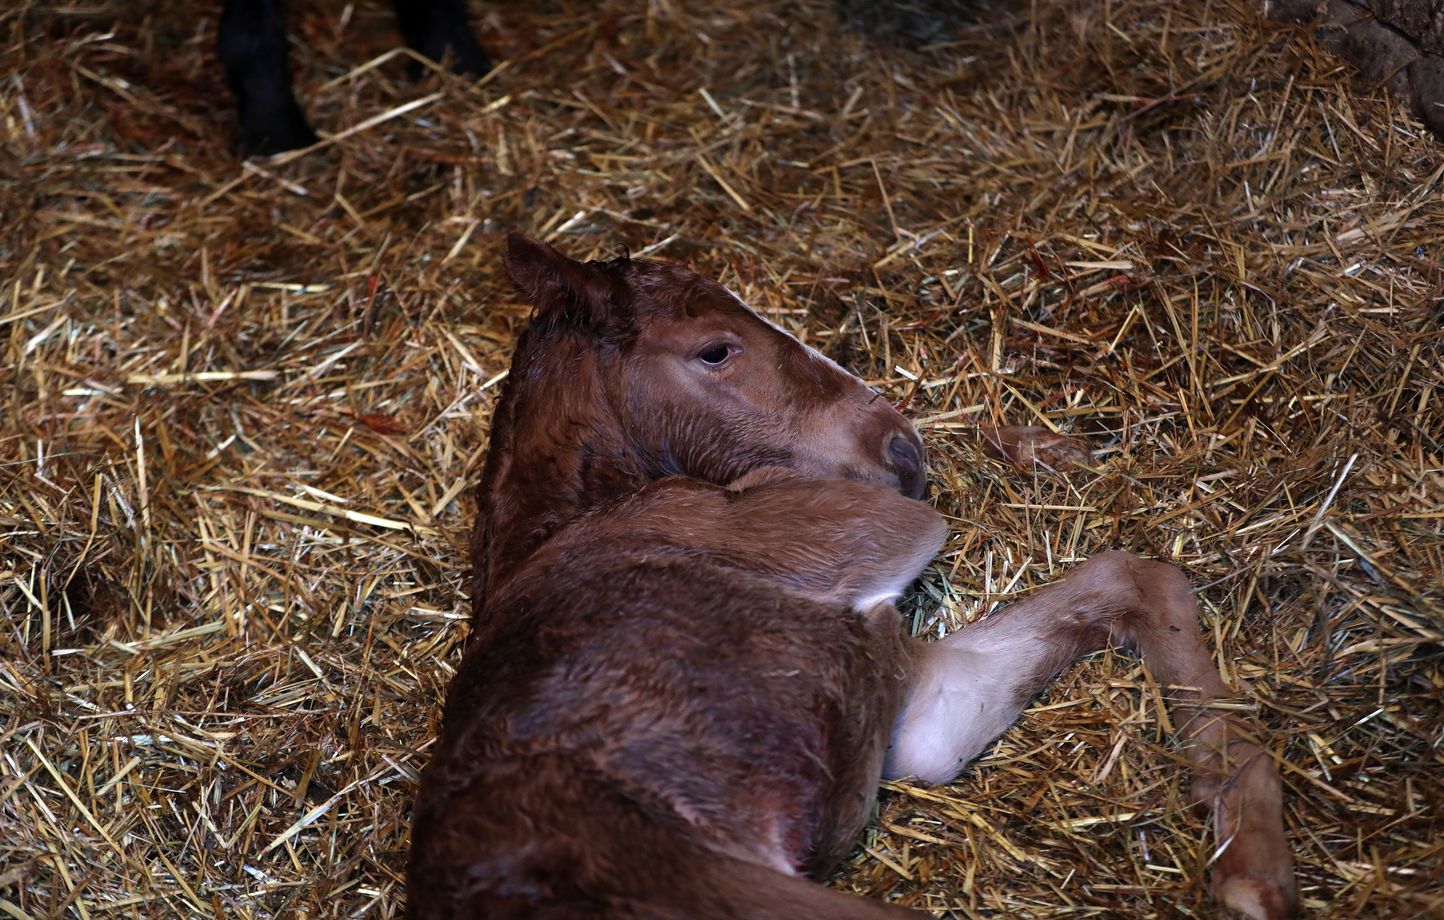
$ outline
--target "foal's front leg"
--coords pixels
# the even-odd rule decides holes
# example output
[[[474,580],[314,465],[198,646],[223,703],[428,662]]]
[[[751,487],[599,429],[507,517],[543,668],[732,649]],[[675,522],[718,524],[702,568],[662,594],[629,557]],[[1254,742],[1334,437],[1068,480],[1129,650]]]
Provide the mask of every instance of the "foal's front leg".
[[[1274,920],[1291,914],[1296,897],[1291,855],[1283,827],[1281,782],[1275,765],[1243,721],[1208,709],[1207,702],[1229,695],[1199,632],[1196,602],[1186,578],[1177,568],[1122,553],[1108,553],[1089,561],[1066,579],[938,642],[918,643],[916,668],[895,731],[884,774],[895,777],[912,775],[929,782],[949,781],[1017,718],[1025,706],[1058,672],[1078,658],[1112,644],[1133,645],[1167,690],[1182,737],[1182,748],[1190,763],[1194,803],[1210,814],[1219,854],[1213,865],[1213,886],[1216,898],[1238,917]]]
[[[863,611],[894,600],[916,579],[941,549],[947,530],[944,518],[928,505],[904,496],[884,485],[843,480],[813,480],[779,468],[764,468],[739,479],[725,489],[682,483],[676,487],[691,492],[680,507],[665,502],[662,507],[665,512],[680,511],[685,516],[675,531],[684,534],[687,544],[717,561],[768,575],[791,590],[827,603],[840,603]]]

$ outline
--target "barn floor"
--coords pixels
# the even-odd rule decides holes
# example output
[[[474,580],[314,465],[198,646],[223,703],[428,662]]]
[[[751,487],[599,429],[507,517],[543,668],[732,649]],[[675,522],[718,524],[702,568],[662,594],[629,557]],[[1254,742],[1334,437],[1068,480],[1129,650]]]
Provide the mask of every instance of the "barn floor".
[[[479,34],[505,65],[477,86],[439,75],[413,83],[380,4],[295,3],[296,66],[309,113],[335,143],[288,162],[235,161],[229,99],[211,59],[217,3],[183,0],[139,20],[123,0],[59,0],[0,11],[0,916],[13,917],[398,917],[411,800],[465,631],[464,553],[489,413],[525,310],[500,271],[501,236],[519,227],[582,257],[637,253],[689,261],[910,408],[930,447],[937,502],[955,533],[907,611],[921,631],[955,626],[1113,546],[1176,560],[1193,574],[1222,666],[1266,727],[1284,771],[1305,909],[1317,917],[1444,917],[1444,188],[1441,148],[1403,108],[1364,91],[1304,33],[1259,22],[1250,3],[1109,0],[1002,5],[950,20],[927,48],[852,30],[828,0],[477,3]],[[1121,653],[1097,656],[1069,673],[959,783],[885,789],[876,826],[830,884],[952,917],[1209,917],[1204,829],[1188,810],[1148,675]],[[1052,425],[1085,438],[1099,458],[1095,472],[1023,474],[985,457],[972,433],[978,419]]]

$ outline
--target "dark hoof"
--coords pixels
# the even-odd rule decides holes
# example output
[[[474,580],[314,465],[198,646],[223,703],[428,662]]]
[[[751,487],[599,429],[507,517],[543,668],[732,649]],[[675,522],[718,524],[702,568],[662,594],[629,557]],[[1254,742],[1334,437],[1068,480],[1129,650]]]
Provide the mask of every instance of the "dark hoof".
[[[453,61],[453,68],[457,73],[479,77],[484,75],[492,69],[492,64],[489,57],[480,46],[473,41],[468,41],[464,46],[452,45],[451,50],[454,56]]]
[[[492,69],[492,64],[488,55],[472,40],[461,46],[454,44],[435,49],[416,49],[430,60],[439,62],[446,59],[449,53],[450,68],[454,73],[475,78],[483,76]],[[414,80],[421,80],[428,74],[428,68],[419,62],[412,61],[409,67],[409,75]]]
[[[469,24],[464,0],[431,0],[425,3],[409,2],[397,2],[396,9],[400,31],[407,44],[429,60],[442,62],[449,53],[453,72],[481,77],[492,69],[491,61],[474,36]],[[413,74],[419,74],[424,68],[413,68]]]
[[[274,113],[269,117],[243,116],[241,129],[240,148],[243,156],[267,156],[311,146],[319,140],[297,105],[289,109]]]

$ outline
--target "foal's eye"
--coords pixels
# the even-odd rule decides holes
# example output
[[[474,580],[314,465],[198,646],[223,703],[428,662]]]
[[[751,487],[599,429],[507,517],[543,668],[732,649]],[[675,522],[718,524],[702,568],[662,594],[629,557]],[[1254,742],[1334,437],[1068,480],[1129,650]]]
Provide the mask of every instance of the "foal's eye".
[[[696,357],[705,364],[712,366],[721,366],[736,351],[732,346],[725,344],[715,344],[708,346],[699,352]]]

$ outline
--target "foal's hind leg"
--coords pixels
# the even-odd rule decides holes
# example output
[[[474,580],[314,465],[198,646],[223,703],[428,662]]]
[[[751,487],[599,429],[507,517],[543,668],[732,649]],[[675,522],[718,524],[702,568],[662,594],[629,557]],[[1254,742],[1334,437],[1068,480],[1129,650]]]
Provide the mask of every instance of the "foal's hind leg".
[[[1021,470],[1027,471],[1038,465],[1057,470],[1092,467],[1092,456],[1081,442],[1064,435],[1057,434],[1045,428],[1029,426],[1010,426],[998,427],[986,424],[978,427],[977,432],[993,451]]]
[[[1029,700],[1069,662],[1114,643],[1134,645],[1167,691],[1182,733],[1182,749],[1190,762],[1194,804],[1210,812],[1219,853],[1213,867],[1213,886],[1217,899],[1238,916],[1271,920],[1289,915],[1296,900],[1292,860],[1283,827],[1281,782],[1274,764],[1242,721],[1207,708],[1208,701],[1229,695],[1200,634],[1195,600],[1186,578],[1177,568],[1120,553],[1109,553],[1093,559],[1060,582],[938,642],[921,644],[917,668],[896,728],[884,773],[895,777],[913,775],[930,782],[948,781],[1014,721]]]
[[[241,129],[240,146],[243,155],[272,154],[315,144],[318,139],[297,102],[292,89],[283,12],[279,0],[226,0],[219,23],[217,47],[229,86],[236,99]]]

